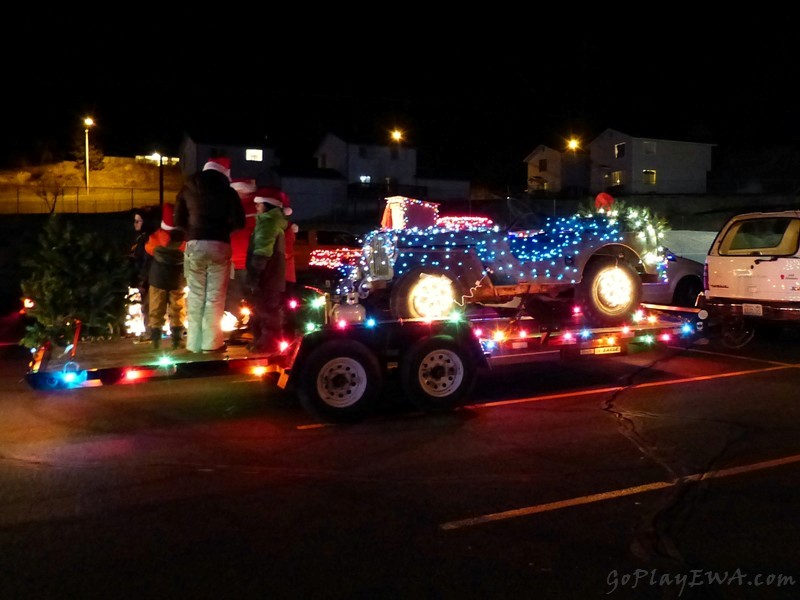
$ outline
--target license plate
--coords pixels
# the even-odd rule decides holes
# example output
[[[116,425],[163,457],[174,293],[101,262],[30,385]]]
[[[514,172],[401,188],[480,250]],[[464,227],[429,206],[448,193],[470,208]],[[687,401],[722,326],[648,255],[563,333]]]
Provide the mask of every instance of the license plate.
[[[746,316],[756,316],[760,317],[763,316],[763,312],[762,305],[758,304],[750,304],[744,303],[742,313]]]
[[[616,354],[621,352],[621,346],[601,346],[603,347],[589,348],[581,349],[580,353],[583,355],[596,354],[594,355]]]

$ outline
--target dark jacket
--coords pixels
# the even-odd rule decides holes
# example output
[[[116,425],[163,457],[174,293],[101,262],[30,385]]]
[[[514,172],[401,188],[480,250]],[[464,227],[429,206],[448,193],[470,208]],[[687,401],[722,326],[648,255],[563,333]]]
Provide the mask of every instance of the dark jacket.
[[[187,241],[194,240],[211,240],[229,243],[231,231],[245,228],[245,214],[238,194],[230,185],[230,181],[223,174],[213,170],[198,171],[187,178],[176,199],[174,214],[174,224],[185,231]]]
[[[142,229],[138,234],[131,248],[129,256],[131,268],[131,277],[129,286],[139,288],[146,288],[148,284],[150,257],[146,251],[145,247],[148,240],[148,233]]]
[[[170,291],[182,289],[186,285],[183,271],[184,257],[184,253],[179,244],[172,244],[168,245],[157,246],[154,250],[153,258],[150,265],[149,280],[149,286]]]

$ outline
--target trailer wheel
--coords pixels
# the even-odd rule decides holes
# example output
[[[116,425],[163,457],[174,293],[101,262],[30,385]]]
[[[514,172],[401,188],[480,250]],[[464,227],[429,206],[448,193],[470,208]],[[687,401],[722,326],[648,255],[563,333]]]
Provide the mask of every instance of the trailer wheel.
[[[401,381],[405,392],[411,402],[420,409],[429,412],[449,410],[458,406],[471,394],[477,380],[477,364],[467,348],[446,336],[433,336],[418,341],[410,349],[402,362],[401,373]]]
[[[580,283],[576,289],[576,298],[583,313],[592,324],[598,326],[616,326],[630,319],[639,306],[642,286],[640,277],[634,269],[626,263],[603,260],[594,260],[587,265]]]
[[[381,384],[381,375],[377,359],[363,344],[350,340],[334,340],[322,344],[310,353],[300,376],[297,391],[299,401],[306,410],[321,420],[332,422],[355,422],[361,420],[373,410],[378,390]]]

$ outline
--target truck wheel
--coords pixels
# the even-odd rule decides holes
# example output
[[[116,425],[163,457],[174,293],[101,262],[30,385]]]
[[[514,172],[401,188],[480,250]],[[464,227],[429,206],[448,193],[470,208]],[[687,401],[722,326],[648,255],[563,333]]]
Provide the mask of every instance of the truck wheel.
[[[696,277],[686,277],[677,284],[674,294],[673,301],[673,306],[686,307],[695,307],[697,297],[702,290],[702,281]]]
[[[615,326],[629,320],[640,304],[642,284],[638,274],[629,264],[598,260],[590,262],[584,271],[582,279],[576,289],[576,299],[585,317],[595,326]]]
[[[392,287],[390,302],[391,315],[396,319],[427,318],[443,318],[448,316],[456,306],[457,294],[460,300],[459,286],[447,275],[433,271],[415,269],[402,276]]]
[[[463,403],[474,388],[477,378],[477,366],[468,349],[457,343],[451,338],[446,336],[433,336],[418,341],[409,350],[401,364],[401,381],[405,392],[411,402],[418,408],[427,412],[449,410]]]
[[[381,383],[380,367],[376,358],[363,344],[350,340],[335,340],[324,343],[310,353],[298,379],[297,394],[301,405],[309,412],[322,420],[333,422],[355,422],[361,420],[373,410]]]
[[[722,324],[721,339],[723,346],[730,349],[739,349],[751,342],[755,335],[755,325],[747,320],[742,318],[725,318]]]

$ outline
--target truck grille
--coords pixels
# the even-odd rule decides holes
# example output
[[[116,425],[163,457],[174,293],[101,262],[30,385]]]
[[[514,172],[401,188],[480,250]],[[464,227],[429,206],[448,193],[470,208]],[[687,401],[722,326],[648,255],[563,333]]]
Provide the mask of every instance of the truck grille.
[[[369,276],[374,279],[391,280],[393,276],[394,250],[395,248],[395,234],[392,232],[380,232],[374,234],[367,242],[365,248],[366,259]]]

